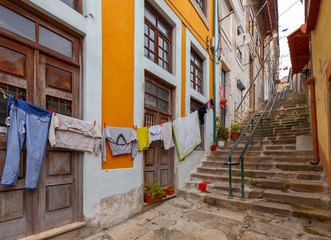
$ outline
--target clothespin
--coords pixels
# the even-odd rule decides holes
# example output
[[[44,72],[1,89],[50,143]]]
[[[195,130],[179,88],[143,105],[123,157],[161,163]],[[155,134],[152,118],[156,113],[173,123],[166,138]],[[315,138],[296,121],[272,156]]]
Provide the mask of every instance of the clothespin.
[[[135,127],[136,131],[137,129],[137,124]]]
[[[48,115],[50,113],[50,109],[52,108],[49,107],[48,111]]]
[[[133,129],[135,129],[135,126],[133,124]]]
[[[173,119],[171,119],[171,122],[173,122]]]
[[[94,126],[96,126],[96,121],[94,121]]]
[[[54,114],[56,117],[56,110],[55,108]]]
[[[162,122],[158,124],[160,125],[161,126],[162,126]]]
[[[18,95],[17,93],[15,96],[15,101],[17,101]]]
[[[106,123],[104,121],[104,128],[106,128]]]

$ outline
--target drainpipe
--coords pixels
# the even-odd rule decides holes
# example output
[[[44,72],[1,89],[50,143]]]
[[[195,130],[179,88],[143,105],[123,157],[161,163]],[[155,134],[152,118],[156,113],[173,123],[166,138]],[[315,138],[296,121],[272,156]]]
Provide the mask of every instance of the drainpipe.
[[[310,101],[311,105],[311,111],[312,125],[313,141],[314,159],[311,163],[313,165],[317,165],[319,162],[318,142],[317,130],[316,111],[315,92],[315,78],[309,78],[307,81],[307,85],[310,85],[310,93],[311,97]]]
[[[214,98],[213,117],[213,142],[216,143],[216,106],[218,105],[216,93],[216,72],[217,74],[216,67],[217,67],[216,60],[217,58],[215,48],[216,50],[216,43],[213,52],[214,57],[212,58],[214,59],[213,64],[213,92]],[[214,9],[213,28],[213,35],[215,40],[215,44],[217,41],[216,37],[216,33],[217,25],[216,27],[217,21],[217,0],[214,0]]]

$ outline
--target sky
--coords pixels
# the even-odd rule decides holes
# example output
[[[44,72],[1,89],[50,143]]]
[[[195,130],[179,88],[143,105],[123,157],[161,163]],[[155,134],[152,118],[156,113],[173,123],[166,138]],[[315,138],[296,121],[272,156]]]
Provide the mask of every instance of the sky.
[[[304,4],[301,4],[301,0],[278,0],[279,25],[279,33],[280,55],[279,63],[280,63],[279,69],[281,69],[279,72],[280,79],[283,77],[288,75],[289,70],[291,66],[287,37],[290,34],[300,27],[304,22]],[[287,67],[289,68],[284,71],[283,69]],[[283,30],[287,30],[284,33]],[[293,8],[291,6],[294,4]],[[285,10],[290,9],[287,11]]]

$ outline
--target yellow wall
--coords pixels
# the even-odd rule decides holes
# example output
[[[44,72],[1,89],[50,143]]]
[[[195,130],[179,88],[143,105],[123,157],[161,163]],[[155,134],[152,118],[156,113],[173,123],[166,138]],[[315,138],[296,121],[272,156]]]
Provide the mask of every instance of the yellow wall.
[[[122,127],[133,127],[133,88],[134,66],[134,0],[102,0],[102,41],[103,55],[102,63],[103,78],[102,87],[102,118],[107,126]],[[107,162],[102,164],[102,169],[127,168],[133,168],[133,161],[130,154],[123,155],[112,157],[108,145],[107,147]]]
[[[313,74],[315,78],[315,85],[317,120],[318,138],[320,153],[320,157],[329,172],[329,180],[331,184],[331,171],[329,169],[331,164],[330,159],[330,149],[331,145],[329,136],[330,132],[330,118],[329,116],[331,107],[328,103],[328,79],[326,79],[326,70],[331,58],[331,33],[330,29],[331,15],[327,13],[331,12],[331,1],[327,0],[322,0],[321,3],[316,28],[311,34],[312,44],[312,52]]]
[[[209,0],[209,8],[207,16],[209,25],[206,25],[202,20],[192,4],[189,0],[164,0],[168,5],[176,14],[180,18],[182,22],[182,93],[181,100],[182,98],[181,115],[184,116],[185,114],[185,75],[186,77],[185,68],[185,57],[186,51],[190,51],[190,49],[185,49],[186,43],[186,37],[185,32],[186,28],[188,28],[200,44],[207,50],[207,35],[211,39],[213,36],[213,12],[214,0]],[[210,85],[209,83],[210,89],[210,97],[213,97],[213,61],[209,59],[210,63]],[[209,55],[213,56],[210,48],[209,50]]]

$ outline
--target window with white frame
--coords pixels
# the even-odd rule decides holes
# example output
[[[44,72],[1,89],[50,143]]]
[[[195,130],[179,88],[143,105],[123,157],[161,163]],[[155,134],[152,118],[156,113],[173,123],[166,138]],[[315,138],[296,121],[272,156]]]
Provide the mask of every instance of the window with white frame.
[[[200,93],[203,94],[203,61],[197,53],[192,49],[191,48],[190,75],[191,87]]]

